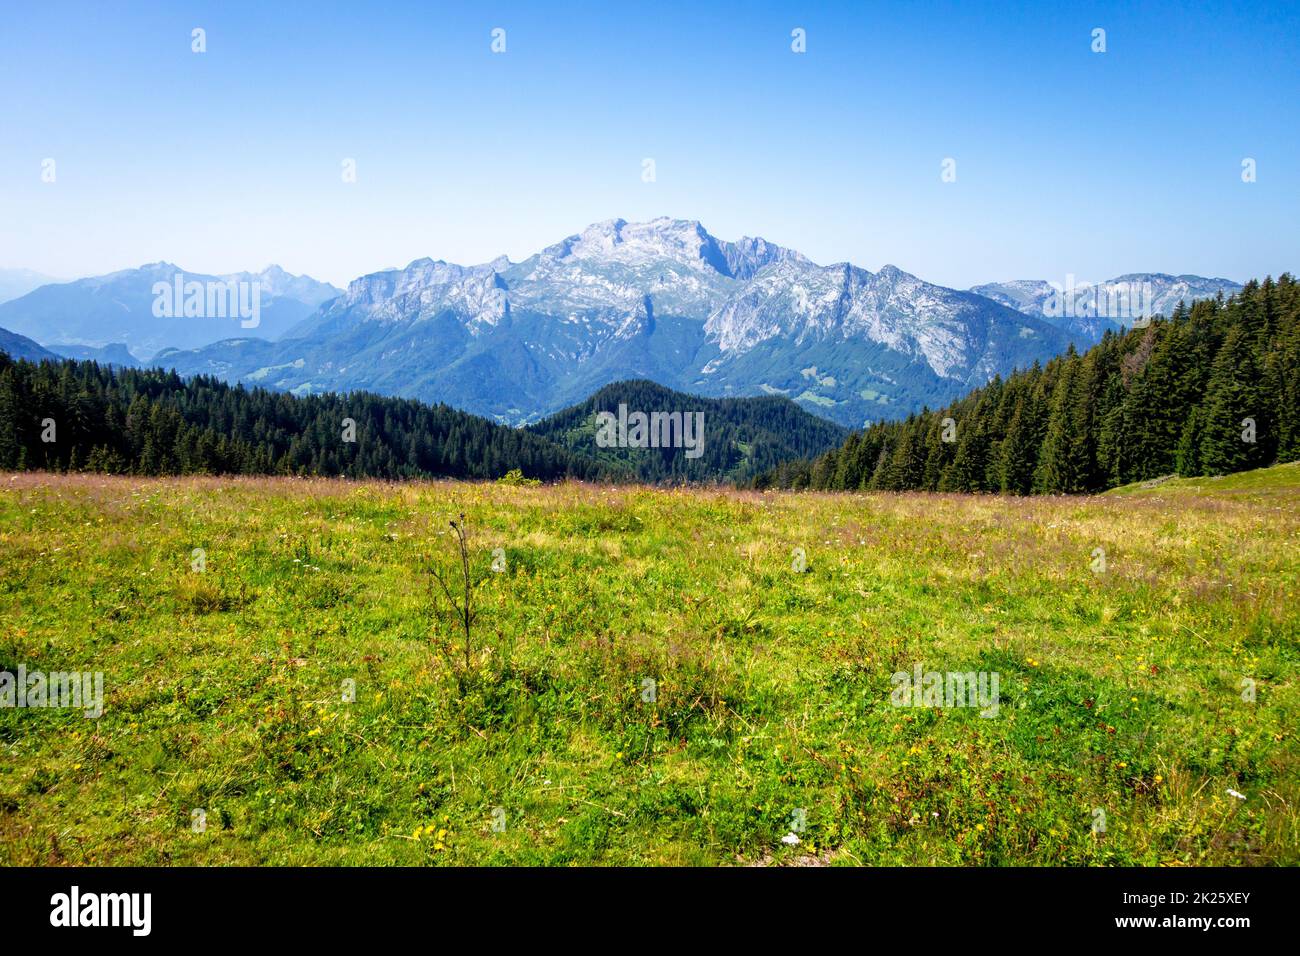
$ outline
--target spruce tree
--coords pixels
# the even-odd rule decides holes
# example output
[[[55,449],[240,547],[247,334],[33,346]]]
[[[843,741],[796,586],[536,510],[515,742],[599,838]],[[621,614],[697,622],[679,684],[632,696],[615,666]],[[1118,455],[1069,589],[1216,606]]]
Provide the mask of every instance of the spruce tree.
[[[1204,407],[1204,417],[1199,452],[1200,463],[1207,474],[1224,474],[1256,466],[1258,462],[1258,432],[1266,424],[1260,421],[1262,409],[1255,387],[1258,374],[1246,326],[1238,325],[1230,330],[1214,361]]]

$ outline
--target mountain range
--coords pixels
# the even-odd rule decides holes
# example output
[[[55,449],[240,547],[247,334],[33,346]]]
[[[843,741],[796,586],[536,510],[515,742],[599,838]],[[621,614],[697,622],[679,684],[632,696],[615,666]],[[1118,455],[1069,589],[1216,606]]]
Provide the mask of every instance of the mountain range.
[[[1021,280],[975,286],[970,290],[1029,315],[1043,317],[1069,335],[1078,348],[1088,347],[1100,340],[1105,331],[1134,326],[1136,320],[1171,314],[1178,303],[1214,298],[1220,294],[1227,298],[1242,290],[1242,285],[1227,279],[1157,273],[1132,273],[1098,283],[1074,281],[1071,276],[1064,282],[1055,285],[1044,280]]]
[[[595,224],[517,263],[504,258],[471,267],[423,258],[403,268],[365,276],[275,342],[237,338],[194,349],[165,350],[153,359],[186,374],[205,373],[301,393],[359,388],[440,401],[511,424],[531,423],[582,399],[612,381],[636,377],[704,396],[783,395],[838,423],[853,426],[951,398],[996,374],[1056,355],[1068,346],[1068,336],[1051,324],[977,294],[935,286],[890,265],[874,273],[847,263],[820,266],[797,252],[761,239],[719,240],[694,221],[660,218],[642,224],[616,219]]]
[[[846,262],[823,266],[762,238],[721,241],[696,221],[660,218],[639,224],[617,219],[596,223],[517,263],[503,257],[473,267],[429,259],[355,279],[346,291],[277,270],[259,274],[280,309],[264,308],[258,330],[239,330],[236,320],[154,319],[152,284],[173,279],[178,268],[165,263],[47,287],[0,306],[0,326],[37,338],[55,351],[78,345],[77,357],[97,357],[92,350],[121,342],[149,364],[302,394],[363,390],[448,404],[512,425],[532,424],[581,401],[611,382],[641,377],[676,390],[712,397],[768,395],[789,397],[816,414],[851,428],[945,403],[998,375],[1097,341],[1106,329],[1129,323],[1046,308],[1054,287],[1042,279],[994,284],[961,291],[934,285],[888,264],[875,273]],[[1179,301],[1236,290],[1229,280],[1144,274],[1113,279],[1151,282],[1159,312]]]
[[[324,302],[340,294],[337,288],[305,276],[295,276],[274,265],[260,272],[214,276],[188,272],[171,263],[159,262],[102,276],[45,285],[0,305],[0,327],[37,339],[48,347],[63,345],[98,347],[121,343],[137,358],[147,358],[164,347],[190,348],[210,343],[236,333],[273,339],[306,317]],[[243,330],[238,316],[219,318],[186,317],[178,306],[173,316],[155,316],[156,283],[173,289],[178,275],[186,282],[207,284],[237,282],[257,283],[260,288],[260,314],[256,329]]]

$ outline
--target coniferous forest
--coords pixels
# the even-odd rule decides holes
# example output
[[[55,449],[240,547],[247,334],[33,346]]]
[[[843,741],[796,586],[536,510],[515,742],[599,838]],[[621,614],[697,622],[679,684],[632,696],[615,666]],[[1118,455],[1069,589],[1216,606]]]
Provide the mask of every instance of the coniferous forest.
[[[93,362],[15,362],[0,352],[0,469],[105,472],[149,475],[212,474],[343,476],[391,479],[420,477],[497,478],[516,468],[529,477],[547,480],[568,477],[594,480],[621,476],[618,471],[532,434],[448,407],[368,394],[301,396],[233,386],[205,376],[183,379],[174,372],[109,368]]]

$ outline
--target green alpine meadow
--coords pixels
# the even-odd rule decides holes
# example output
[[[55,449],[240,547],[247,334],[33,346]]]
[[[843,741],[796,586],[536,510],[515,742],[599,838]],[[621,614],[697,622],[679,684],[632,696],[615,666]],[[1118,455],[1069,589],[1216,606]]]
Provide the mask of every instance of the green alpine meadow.
[[[5,865],[876,865],[1295,865],[1299,863],[1300,465],[1288,464],[1220,476],[1146,481],[1090,496],[788,491],[508,480],[463,482],[25,472],[0,474],[0,672],[28,679],[0,684],[0,860]],[[102,675],[102,715],[87,716],[54,681],[34,692],[31,674]]]

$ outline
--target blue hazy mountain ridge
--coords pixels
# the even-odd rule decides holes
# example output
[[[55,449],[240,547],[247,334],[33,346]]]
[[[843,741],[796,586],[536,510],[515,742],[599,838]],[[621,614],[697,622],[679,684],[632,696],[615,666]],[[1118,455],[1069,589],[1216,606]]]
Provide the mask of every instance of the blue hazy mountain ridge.
[[[0,268],[0,304],[24,295],[41,286],[62,281],[28,269],[12,269]]]
[[[339,295],[341,290],[306,276],[294,276],[274,265],[260,272],[216,276],[188,272],[171,263],[159,262],[106,275],[44,285],[8,302],[0,303],[0,326],[47,344],[78,345],[95,348],[123,343],[136,358],[145,359],[165,347],[193,348],[236,334],[274,339],[317,309],[323,303]],[[238,315],[215,318],[186,317],[181,306],[171,302],[172,315],[155,315],[158,282],[172,289],[179,274],[184,282],[210,283],[243,282],[251,296],[252,283],[257,283],[260,304],[257,327],[244,329]]]
[[[115,343],[101,347],[55,343],[48,346],[50,351],[61,357],[82,361],[94,361],[100,364],[128,368],[138,368],[143,365],[132,354],[124,343]]]
[[[60,360],[61,356],[43,347],[33,340],[0,327],[0,351],[15,359],[24,359],[29,361],[38,362],[45,360],[54,361]]]

